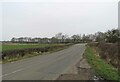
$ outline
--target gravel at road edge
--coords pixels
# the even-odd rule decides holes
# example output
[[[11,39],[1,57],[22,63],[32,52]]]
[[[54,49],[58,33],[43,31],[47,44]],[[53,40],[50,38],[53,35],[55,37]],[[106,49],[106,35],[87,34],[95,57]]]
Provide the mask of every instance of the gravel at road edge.
[[[85,57],[82,58],[77,64],[71,67],[65,74],[62,74],[57,78],[57,80],[93,80],[95,75],[95,73],[94,70],[91,68],[91,66],[88,64],[87,60],[85,59]],[[84,56],[84,55],[83,55]]]

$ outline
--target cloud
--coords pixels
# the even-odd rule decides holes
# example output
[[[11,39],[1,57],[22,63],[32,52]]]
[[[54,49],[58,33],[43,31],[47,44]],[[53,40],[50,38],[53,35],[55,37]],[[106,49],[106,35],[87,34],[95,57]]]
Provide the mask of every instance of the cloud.
[[[102,3],[100,2],[78,3],[76,2],[77,0],[73,2],[75,3],[64,2],[53,2],[49,3],[49,1],[47,2],[40,2],[38,3],[34,2],[28,3],[30,2],[7,2],[3,4],[3,27],[3,40],[9,40],[13,37],[20,37],[24,36],[37,37],[51,37],[55,35],[56,33],[61,32],[62,32],[69,35],[77,34],[81,34],[85,33],[86,34],[90,33],[94,33],[98,31],[105,31],[112,28],[117,28],[118,22],[117,17],[118,19],[117,3],[106,2]],[[55,0],[50,0],[53,1]]]

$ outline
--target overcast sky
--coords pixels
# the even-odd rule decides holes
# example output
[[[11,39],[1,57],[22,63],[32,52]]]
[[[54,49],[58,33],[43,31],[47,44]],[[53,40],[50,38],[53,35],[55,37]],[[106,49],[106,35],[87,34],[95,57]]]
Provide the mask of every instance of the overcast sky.
[[[13,37],[51,37],[60,32],[64,33],[62,34],[67,34],[71,36],[71,35],[76,34],[92,34],[98,31],[102,31],[103,32],[113,28],[117,28],[118,26],[118,0],[73,0],[33,0],[17,0],[19,1],[11,0],[5,0],[4,3],[0,3],[3,5],[0,5],[0,15],[2,19],[0,19],[0,23],[3,25],[0,28],[2,27],[2,38],[0,38],[0,40],[9,40]]]

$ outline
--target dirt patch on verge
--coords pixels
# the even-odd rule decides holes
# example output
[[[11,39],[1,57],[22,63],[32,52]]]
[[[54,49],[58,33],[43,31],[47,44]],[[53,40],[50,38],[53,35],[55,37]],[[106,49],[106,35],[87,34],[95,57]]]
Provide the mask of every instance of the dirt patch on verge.
[[[83,59],[79,61],[76,65],[72,66],[65,74],[61,74],[61,76],[59,76],[57,80],[94,80],[95,72],[94,71],[88,63],[86,59],[85,58],[84,56]]]

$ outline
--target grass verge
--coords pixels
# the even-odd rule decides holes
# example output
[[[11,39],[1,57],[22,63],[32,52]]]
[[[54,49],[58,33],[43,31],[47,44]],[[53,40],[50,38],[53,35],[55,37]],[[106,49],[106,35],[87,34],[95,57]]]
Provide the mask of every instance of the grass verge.
[[[112,66],[107,63],[102,59],[98,56],[97,56],[95,52],[91,47],[87,46],[85,53],[85,56],[88,62],[96,72],[98,74],[102,77],[107,80],[112,80],[120,82],[120,77],[118,73],[118,70],[117,70]]]

